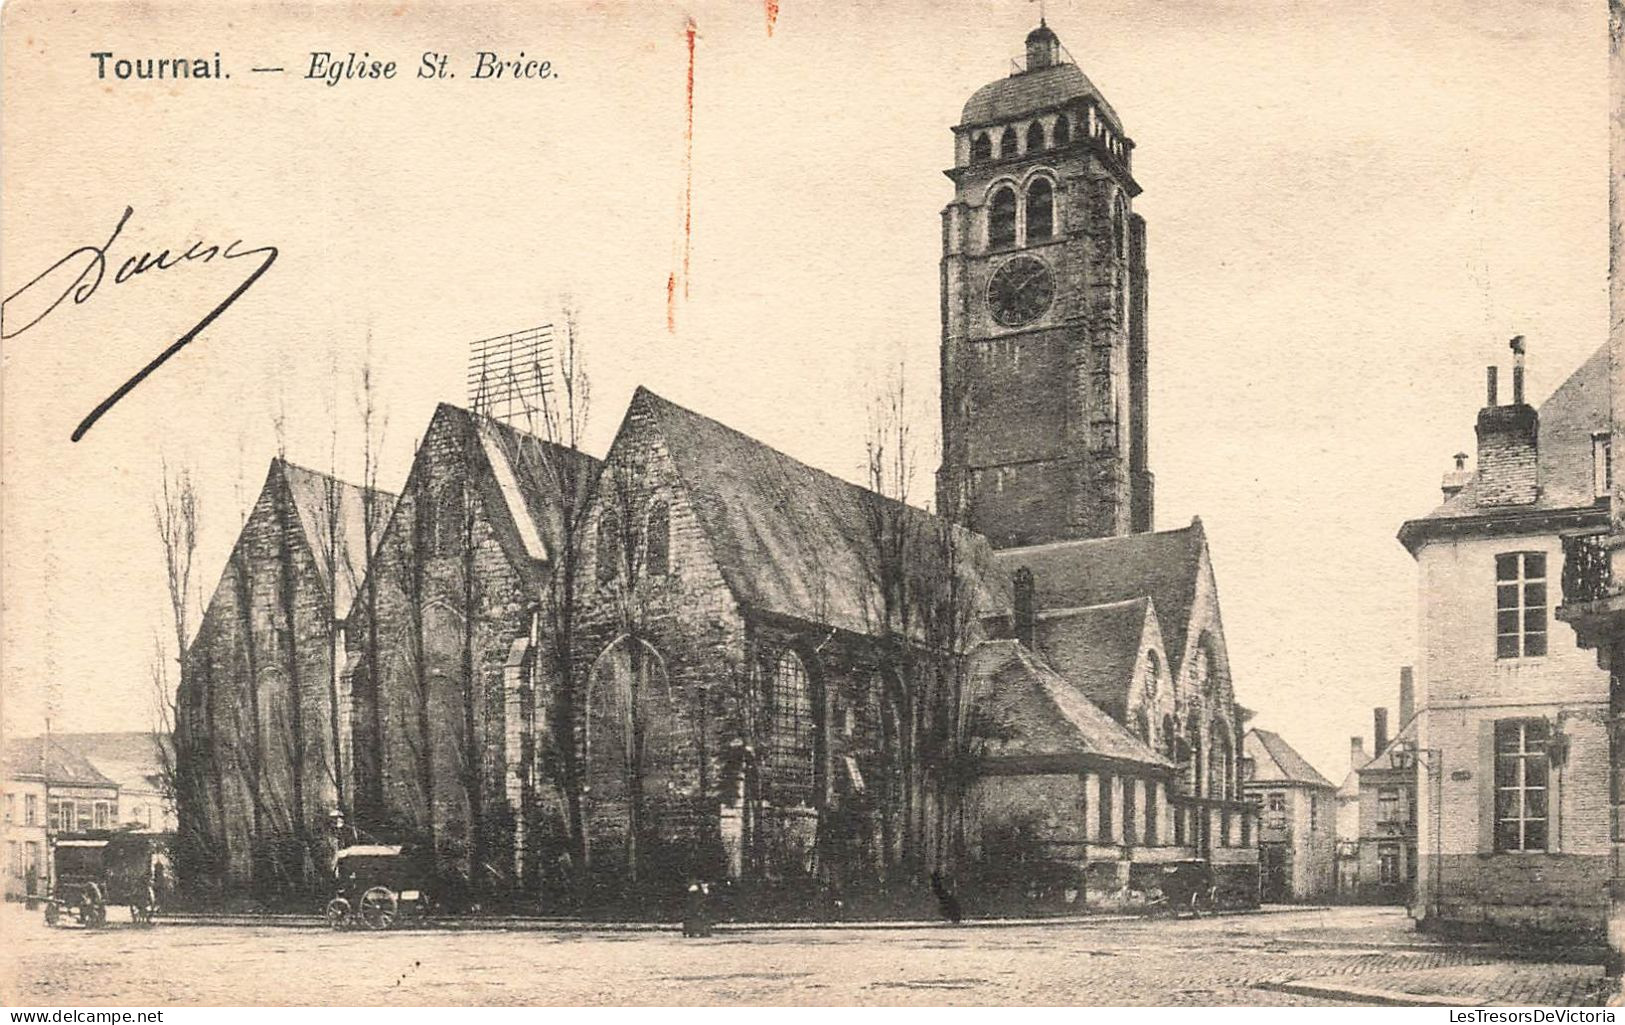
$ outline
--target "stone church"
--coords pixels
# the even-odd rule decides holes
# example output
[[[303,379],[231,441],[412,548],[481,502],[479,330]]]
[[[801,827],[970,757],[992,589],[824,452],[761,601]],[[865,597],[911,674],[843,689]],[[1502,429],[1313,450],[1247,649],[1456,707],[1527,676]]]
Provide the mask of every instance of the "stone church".
[[[1148,461],[1145,225],[1133,211],[1132,144],[1117,114],[1043,24],[1027,37],[1025,67],[973,94],[954,133],[953,198],[944,212],[940,516],[824,473],[708,417],[639,388],[601,461],[468,409],[439,407],[399,495],[360,557],[363,579],[325,607],[344,652],[326,663],[347,724],[341,805],[364,832],[425,850],[442,882],[480,899],[607,901],[667,892],[695,876],[731,881],[753,893],[835,893],[856,909],[872,894],[919,889],[936,872],[966,893],[1004,889],[1059,906],[1133,903],[1154,889],[1162,863],[1201,859],[1235,901],[1257,901],[1256,820],[1240,793],[1245,712],[1234,699],[1214,577],[1202,523],[1156,532]],[[244,717],[214,712],[269,684],[265,669],[216,636],[240,620],[211,610],[209,674],[183,678],[182,705],[203,710],[182,718],[194,751],[244,750]],[[226,844],[271,844],[276,831],[236,829]],[[259,800],[239,779],[232,792],[239,806]],[[200,778],[228,772],[199,754]],[[273,762],[287,745],[258,745]]]

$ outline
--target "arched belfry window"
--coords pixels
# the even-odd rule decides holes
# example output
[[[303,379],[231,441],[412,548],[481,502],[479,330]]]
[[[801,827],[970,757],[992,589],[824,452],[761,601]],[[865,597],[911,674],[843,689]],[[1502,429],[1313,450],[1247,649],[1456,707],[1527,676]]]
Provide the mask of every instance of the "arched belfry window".
[[[1016,217],[1017,199],[1015,189],[1007,185],[996,188],[989,204],[988,242],[990,247],[997,248],[1011,246],[1016,243]]]
[[[656,502],[650,507],[646,521],[645,538],[646,551],[644,564],[646,573],[652,576],[664,576],[669,572],[670,554],[670,520],[669,507],[663,502]]]
[[[619,572],[621,537],[619,518],[612,512],[605,512],[600,516],[596,537],[596,573],[598,581],[602,584],[615,579]]]
[[[1002,158],[1008,158],[1017,154],[1018,150],[1018,136],[1014,127],[1006,127],[1001,135],[998,155]]]
[[[786,650],[780,654],[772,668],[768,697],[769,731],[767,750],[768,775],[779,799],[792,802],[807,800],[813,784],[814,751],[813,742],[813,713],[808,676],[804,663],[794,651]]]
[[[1031,153],[1040,152],[1046,148],[1044,127],[1041,121],[1035,121],[1027,128],[1026,143],[1027,152]]]
[[[986,132],[979,132],[974,136],[971,144],[970,159],[974,161],[985,161],[992,158],[992,139]]]
[[[1120,194],[1114,202],[1112,222],[1113,241],[1118,253],[1126,259],[1127,255],[1127,213],[1126,204]]]
[[[1034,180],[1028,188],[1026,210],[1026,234],[1029,241],[1048,239],[1053,235],[1054,209],[1054,187],[1048,179],[1040,177]]]
[[[1070,141],[1070,122],[1064,114],[1058,117],[1053,132],[1053,144],[1057,147],[1066,146]]]

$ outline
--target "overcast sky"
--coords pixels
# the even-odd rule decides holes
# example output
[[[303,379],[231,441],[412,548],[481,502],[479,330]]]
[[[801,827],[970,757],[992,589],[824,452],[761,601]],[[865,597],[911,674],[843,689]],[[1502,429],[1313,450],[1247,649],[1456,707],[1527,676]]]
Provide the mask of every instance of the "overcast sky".
[[[58,730],[140,729],[150,721],[148,672],[166,601],[149,507],[163,457],[202,481],[201,587],[212,591],[241,518],[281,441],[292,461],[327,469],[337,427],[340,473],[360,473],[354,382],[370,341],[389,418],[384,484],[397,487],[437,400],[461,401],[468,342],[554,318],[561,293],[579,305],[593,392],[592,448],[602,451],[639,383],[839,475],[860,478],[868,398],[892,366],[905,366],[922,442],[935,438],[940,210],[950,197],[951,127],[972,90],[1007,72],[1038,12],[1028,3],[780,4],[771,35],[761,5],[556,4],[544,11],[341,5],[167,9],[81,2],[74,16],[23,0],[4,7],[4,276],[7,295],[75,247],[104,242],[126,204],[136,209],[112,255],[206,240],[278,246],[276,265],[197,341],[126,397],[77,445],[67,438],[83,414],[238,285],[249,261],[189,266],[103,288],[4,344],[4,729],[36,733],[54,686]],[[1151,266],[1151,456],[1162,528],[1203,517],[1212,546],[1238,699],[1336,781],[1346,772],[1348,735],[1370,733],[1370,706],[1394,703],[1399,666],[1415,661],[1416,578],[1394,531],[1435,504],[1451,452],[1471,449],[1485,362],[1504,362],[1511,334],[1529,338],[1531,395],[1541,399],[1606,338],[1606,29],[1603,3],[1497,0],[1396,3],[1050,0],[1047,19],[1134,137]],[[423,50],[450,52],[458,80],[319,83],[300,78],[316,49],[393,57],[410,76]],[[98,82],[91,51],[137,56],[221,52],[230,81]],[[557,81],[476,83],[467,77],[477,48],[552,59]],[[682,278],[688,15],[695,38],[691,246]],[[668,331],[667,281],[676,272],[679,299]],[[285,75],[251,75],[252,65],[286,65]]]

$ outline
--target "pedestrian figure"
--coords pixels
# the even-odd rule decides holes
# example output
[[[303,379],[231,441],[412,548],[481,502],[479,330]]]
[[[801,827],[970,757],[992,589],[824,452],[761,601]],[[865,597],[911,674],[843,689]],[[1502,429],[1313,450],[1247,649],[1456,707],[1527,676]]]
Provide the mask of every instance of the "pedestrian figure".
[[[933,871],[931,879],[932,888],[939,905],[939,912],[944,920],[956,925],[962,921],[962,910],[959,902],[955,895],[946,888],[939,873]]]
[[[709,914],[709,885],[701,881],[693,881],[689,884],[685,897],[683,924],[683,936],[688,937],[709,937],[711,933],[711,924]]]

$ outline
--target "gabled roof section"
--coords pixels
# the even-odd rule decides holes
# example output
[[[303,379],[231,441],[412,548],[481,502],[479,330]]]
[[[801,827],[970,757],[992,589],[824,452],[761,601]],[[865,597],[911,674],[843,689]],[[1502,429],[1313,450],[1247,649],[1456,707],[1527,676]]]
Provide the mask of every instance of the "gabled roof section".
[[[85,757],[64,746],[53,737],[48,745],[42,736],[7,739],[4,744],[4,762],[8,776],[42,778],[49,784],[116,787],[116,783],[96,769]]]
[[[1121,721],[1126,713],[1128,700],[1148,627],[1157,621],[1150,599],[1141,597],[1118,602],[1073,609],[1048,610],[1038,615],[1037,644],[1047,663],[1098,706]]]
[[[576,502],[585,503],[598,473],[599,461],[581,451],[558,445],[504,422],[443,402],[436,410],[435,419],[445,419],[460,438],[473,466],[490,469],[477,475],[496,534],[514,565],[523,571],[535,573],[552,559],[560,532],[560,494],[573,491]]]
[[[367,565],[365,489],[328,474],[297,465],[279,458],[273,462],[273,472],[280,468],[315,562],[320,579],[331,600],[335,619],[344,619],[357,592]],[[377,545],[398,496],[392,493],[375,490]],[[333,556],[331,567],[326,556],[330,543]]]
[[[1243,755],[1253,760],[1254,770],[1252,781],[1260,782],[1300,784],[1332,789],[1333,785],[1282,738],[1274,732],[1253,728],[1245,734],[1243,742]]]
[[[1007,575],[1025,566],[1034,574],[1035,602],[1041,611],[1106,605],[1148,596],[1154,604],[1169,660],[1177,664],[1182,657],[1207,541],[1200,519],[1194,519],[1188,528],[1107,538],[1060,542],[998,551],[994,558]]]
[[[643,406],[661,435],[723,575],[737,601],[746,607],[870,635],[883,625],[884,612],[879,581],[888,561],[882,537],[901,527],[906,567],[931,579],[946,580],[953,562],[976,611],[1006,607],[1004,584],[994,569],[991,549],[986,539],[924,511],[898,502],[814,468],[736,430],[639,388],[627,417]]]
[[[1013,639],[983,642],[971,653],[969,673],[982,713],[1013,735],[1008,740],[989,741],[989,758],[1051,758],[1059,756],[1090,756],[1171,769],[1171,763],[1153,750],[1075,688],[1041,658]]]
[[[1513,519],[1534,517],[1562,510],[1590,510],[1596,507],[1592,442],[1593,434],[1610,429],[1608,346],[1602,345],[1538,407],[1537,464],[1539,491],[1533,505],[1481,505],[1477,497],[1477,474],[1459,491],[1424,516],[1405,523],[1399,536],[1414,552],[1414,542],[1434,529],[1442,528],[1452,521],[1483,517]]]

